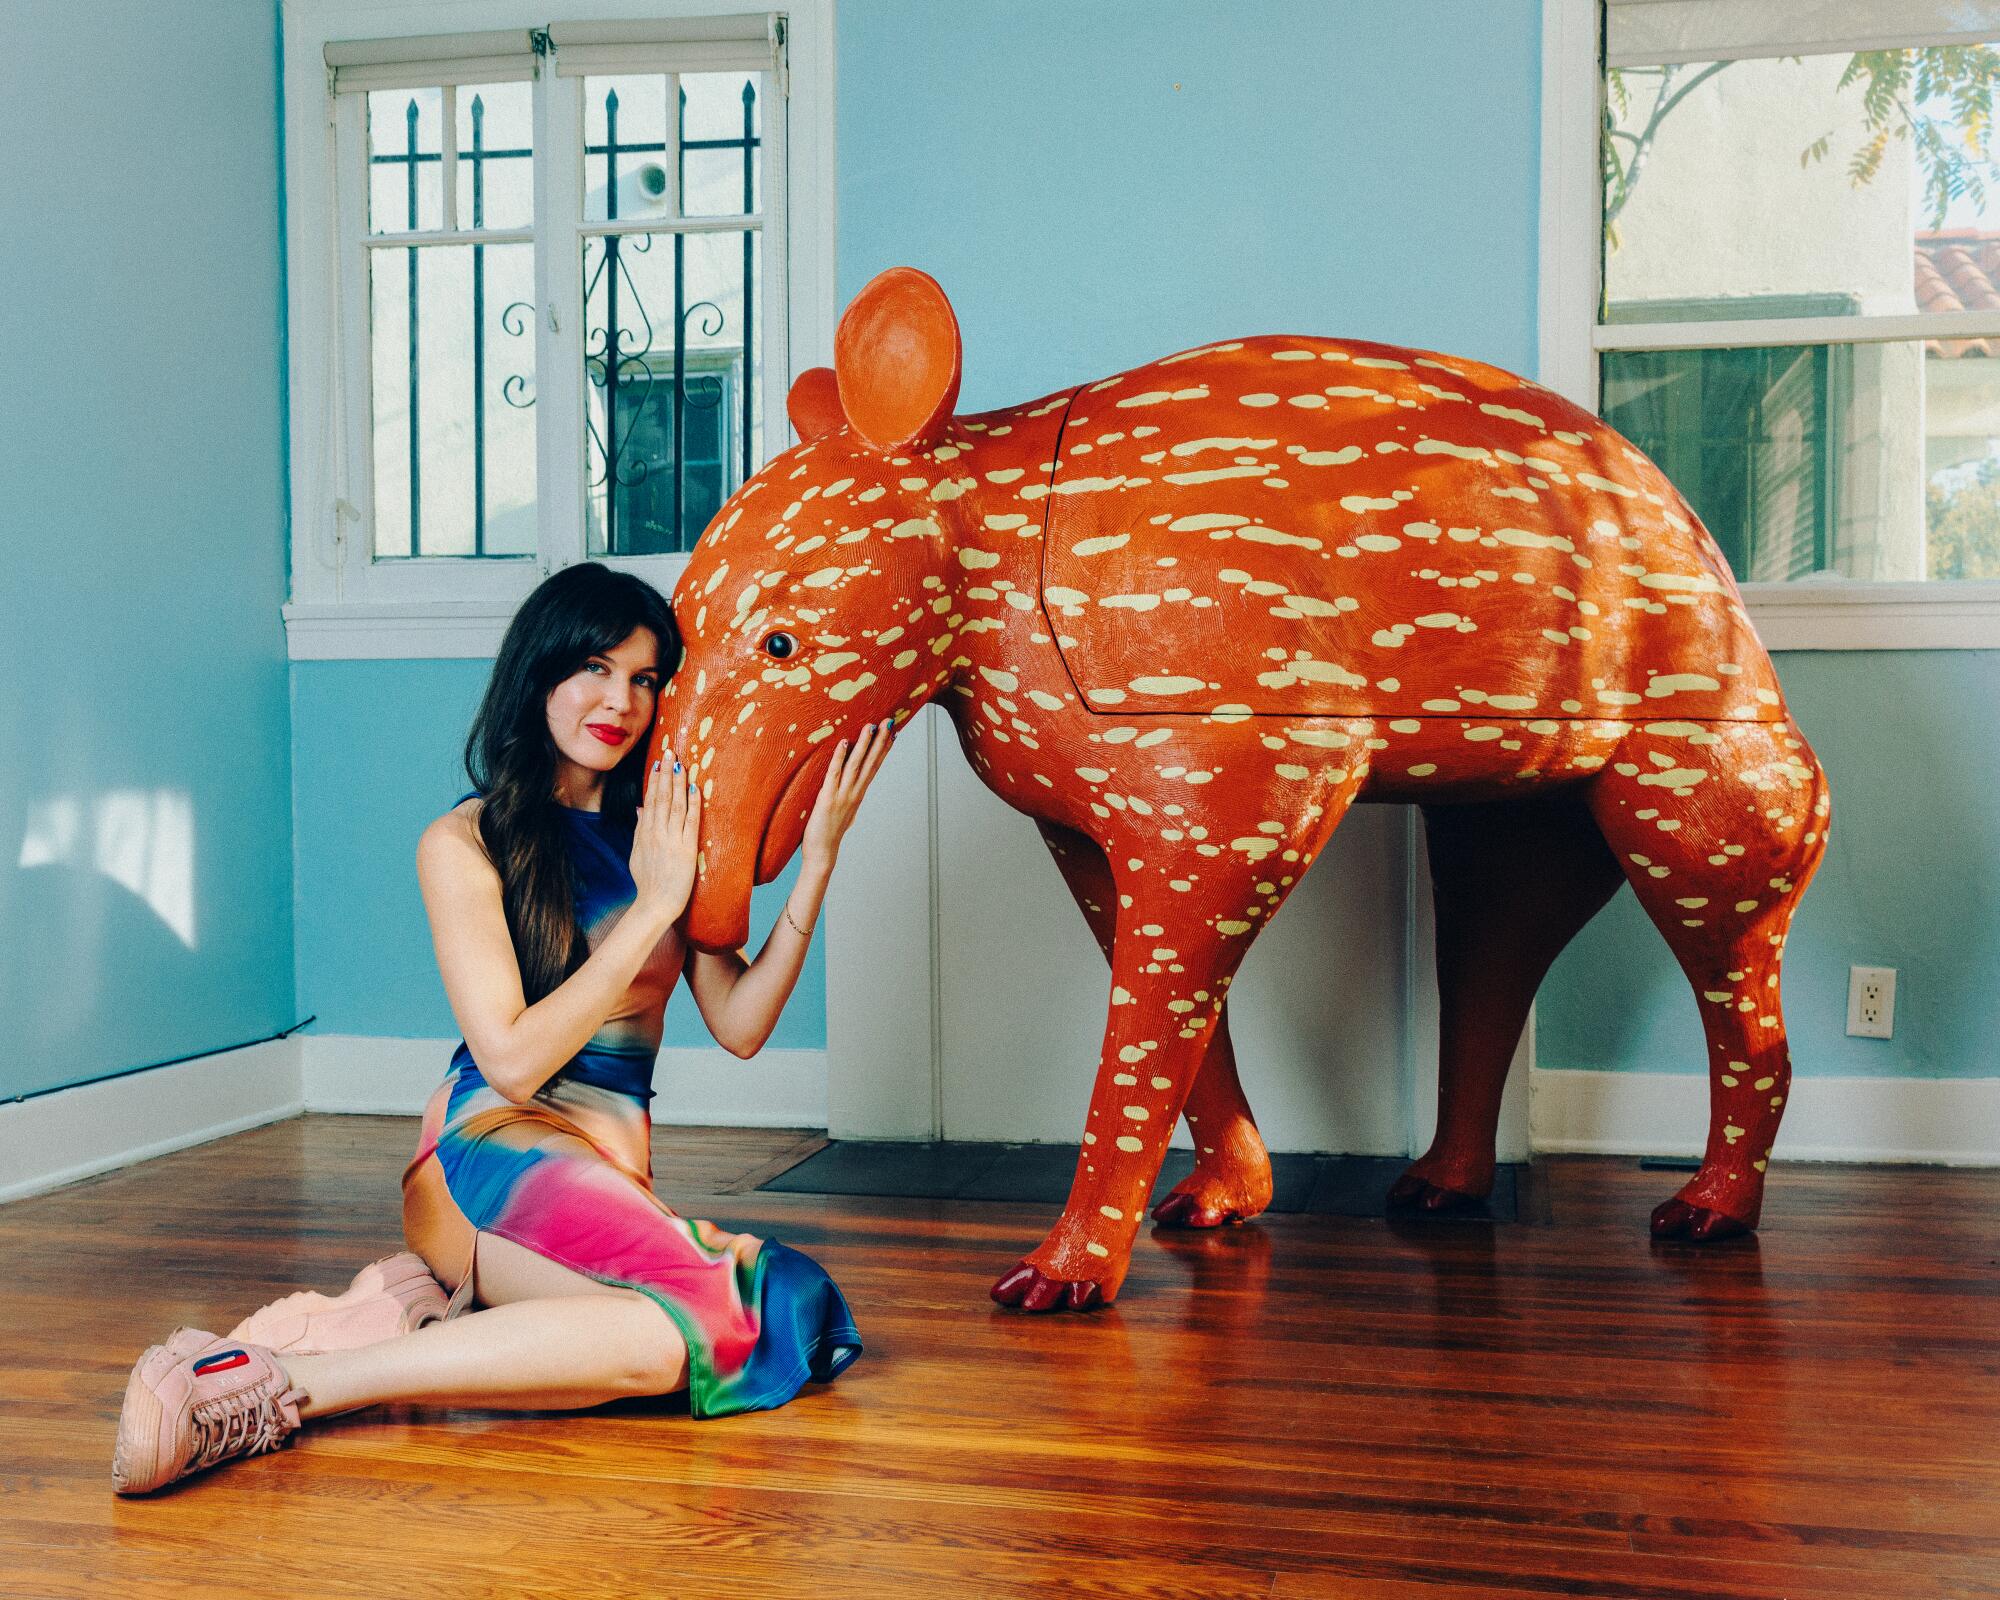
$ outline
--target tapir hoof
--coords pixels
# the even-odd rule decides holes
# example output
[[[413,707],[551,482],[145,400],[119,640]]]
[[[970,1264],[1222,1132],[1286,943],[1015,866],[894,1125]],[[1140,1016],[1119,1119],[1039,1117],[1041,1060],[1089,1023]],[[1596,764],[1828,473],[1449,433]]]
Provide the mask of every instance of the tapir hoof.
[[[1651,1236],[1657,1240],[1681,1240],[1700,1243],[1713,1242],[1749,1234],[1755,1230],[1752,1223],[1709,1208],[1693,1206],[1677,1197],[1663,1203],[1653,1211],[1650,1224]]]
[[[1386,1197],[1386,1209],[1392,1214],[1426,1213],[1441,1214],[1477,1208],[1484,1205],[1487,1196],[1446,1187],[1411,1173],[1406,1173],[1393,1184]]]
[[[1152,1220],[1162,1228],[1212,1229],[1253,1219],[1269,1209],[1273,1196],[1273,1177],[1269,1158],[1253,1129],[1220,1144],[1220,1152],[1209,1152],[1151,1211]]]
[[[1152,1220],[1160,1227],[1198,1229],[1211,1229],[1248,1220],[1246,1214],[1232,1207],[1220,1207],[1204,1203],[1199,1196],[1177,1190],[1162,1200],[1151,1212]]]
[[[1102,1286],[1094,1281],[1068,1281],[1047,1276],[1038,1268],[1023,1261],[997,1281],[990,1290],[991,1298],[1002,1306],[1029,1312],[1043,1312],[1057,1310],[1087,1310],[1106,1302]]]

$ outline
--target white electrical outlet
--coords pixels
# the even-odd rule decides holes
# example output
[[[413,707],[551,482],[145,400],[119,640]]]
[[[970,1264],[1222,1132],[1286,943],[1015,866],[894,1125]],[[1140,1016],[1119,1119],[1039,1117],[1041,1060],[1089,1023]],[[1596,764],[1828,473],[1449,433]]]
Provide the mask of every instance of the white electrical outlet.
[[[1846,1033],[1851,1036],[1886,1039],[1892,1037],[1893,1029],[1897,972],[1894,968],[1851,966]]]

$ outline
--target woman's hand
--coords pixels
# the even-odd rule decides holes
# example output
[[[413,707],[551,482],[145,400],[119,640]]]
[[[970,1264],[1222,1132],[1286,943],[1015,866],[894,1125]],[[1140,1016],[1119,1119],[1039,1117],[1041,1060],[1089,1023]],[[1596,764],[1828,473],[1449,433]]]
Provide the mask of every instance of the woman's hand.
[[[841,840],[854,819],[862,799],[893,742],[893,719],[867,725],[850,745],[845,739],[839,742],[808,821],[802,845],[806,867],[821,873],[831,873]]]
[[[670,751],[664,748],[648,775],[644,803],[637,809],[630,867],[635,886],[635,910],[658,917],[664,925],[676,921],[687,907],[695,880],[700,840],[701,796]]]
[[[705,1022],[720,1044],[742,1058],[754,1055],[769,1038],[800,973],[840,843],[892,742],[893,720],[867,726],[854,740],[837,743],[802,840],[803,862],[782,913],[755,961],[746,964],[740,952],[694,952],[687,968],[689,985]]]

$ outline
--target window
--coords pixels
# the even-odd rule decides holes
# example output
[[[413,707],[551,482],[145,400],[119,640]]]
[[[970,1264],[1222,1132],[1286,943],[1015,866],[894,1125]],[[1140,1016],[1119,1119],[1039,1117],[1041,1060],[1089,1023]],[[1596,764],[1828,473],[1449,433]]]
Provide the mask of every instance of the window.
[[[557,16],[544,28],[385,39],[351,37],[379,23],[380,11],[352,0],[287,0],[287,102],[307,105],[288,125],[288,201],[292,217],[293,601],[286,613],[293,656],[488,654],[516,603],[545,572],[587,558],[629,567],[669,590],[694,542],[726,497],[790,438],[783,405],[792,372],[831,355],[828,16],[821,0],[770,15],[684,13],[665,21],[607,23]]]
[[[2000,645],[2000,277],[2000,163],[1988,133],[2000,88],[2000,4],[1989,0],[1776,0],[1753,7],[1709,0],[1589,0],[1549,0],[1546,62],[1552,82],[1545,202],[1565,214],[1544,220],[1554,286],[1544,283],[1545,368],[1660,464],[1700,515],[1735,570],[1767,641],[1779,647]],[[1587,90],[1595,128],[1584,133],[1576,71],[1580,35],[1599,47]],[[1583,357],[1550,346],[1549,314],[1564,328],[1589,330]],[[1573,157],[1578,144],[1596,153],[1587,199]]]

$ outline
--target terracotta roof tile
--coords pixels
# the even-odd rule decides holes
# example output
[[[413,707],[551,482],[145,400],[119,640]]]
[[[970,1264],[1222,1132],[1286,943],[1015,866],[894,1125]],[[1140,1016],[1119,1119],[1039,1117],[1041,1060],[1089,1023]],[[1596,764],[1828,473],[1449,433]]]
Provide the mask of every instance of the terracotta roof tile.
[[[1918,234],[1915,255],[1915,301],[1920,313],[1948,313],[1972,310],[2000,310],[2000,232],[1961,231]],[[1945,358],[1969,356],[2000,357],[2000,339],[1927,341],[1928,353]]]

